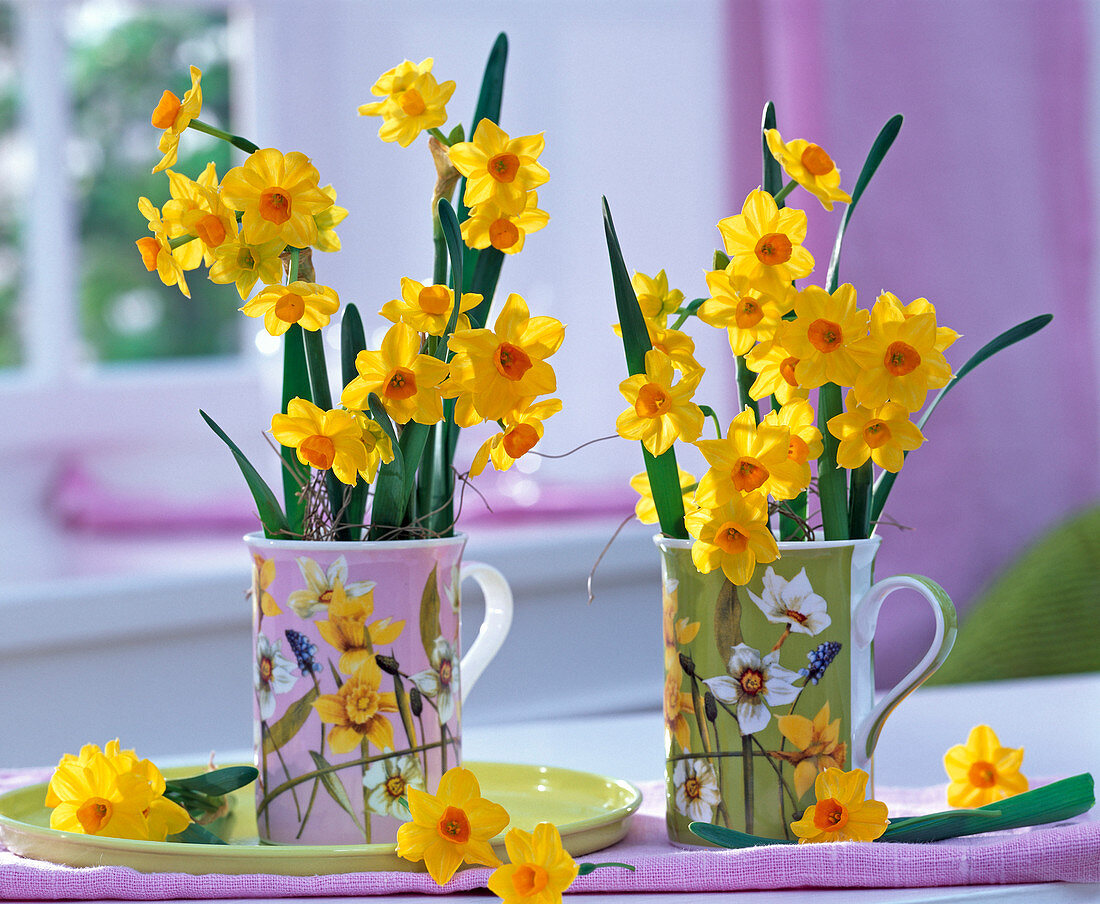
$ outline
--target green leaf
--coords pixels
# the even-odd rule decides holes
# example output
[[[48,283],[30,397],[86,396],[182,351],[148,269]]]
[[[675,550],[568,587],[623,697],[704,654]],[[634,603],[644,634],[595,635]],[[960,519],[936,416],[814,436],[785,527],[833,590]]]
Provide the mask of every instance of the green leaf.
[[[312,704],[317,698],[319,693],[316,687],[311,687],[303,697],[293,703],[279,720],[273,724],[269,725],[263,741],[263,748],[265,752],[272,753],[283,746],[296,735],[308,718],[314,711]]]
[[[689,823],[689,830],[698,837],[713,844],[726,848],[735,849],[777,844],[797,844],[797,840],[777,839],[753,835],[712,824],[694,821]]]
[[[637,871],[633,865],[619,862],[613,862],[593,863],[587,862],[579,864],[578,873],[578,877],[588,875],[597,869],[604,868],[614,867],[626,869],[632,871]]]
[[[422,645],[429,660],[434,656],[435,642],[442,634],[440,619],[440,599],[438,590],[436,565],[431,572],[423,588],[419,612],[419,627]]]
[[[474,258],[476,262],[473,267],[469,266],[469,255],[465,259],[465,291],[482,295],[483,301],[468,312],[472,328],[482,328],[486,324],[495,293],[501,268],[505,257],[504,253],[493,247],[479,250]]]
[[[286,413],[290,400],[298,397],[312,402],[302,331],[300,324],[292,324],[284,336],[283,362],[282,403],[281,412]],[[283,446],[279,451],[283,463],[282,478],[284,501],[288,524],[296,536],[303,533],[304,508],[301,498],[301,491],[309,479],[309,467],[300,461],[294,448]]]
[[[823,451],[818,464],[818,481],[820,504],[825,540],[839,540],[848,539],[849,524],[847,490],[847,471],[837,465],[836,458],[839,441],[828,429],[827,424],[831,418],[843,412],[841,389],[837,384],[828,382],[819,389],[818,402],[818,428],[822,435]]]
[[[1029,337],[1047,326],[1053,318],[1053,314],[1042,314],[1016,325],[1000,334],[972,355],[940,391],[932,402],[925,410],[917,423],[917,428],[923,430],[931,414],[946,395],[961,379],[972,371],[980,364],[1002,350]],[[898,473],[884,471],[876,482],[871,511],[871,521],[877,520],[881,514]],[[904,454],[907,459],[909,453]]]
[[[290,528],[274,493],[242,452],[213,420],[201,408],[199,413],[210,427],[231,451],[250,489],[267,538],[285,537],[291,533]]]
[[[890,118],[880,131],[869,152],[851,196],[852,200],[847,206],[838,231],[829,265],[826,283],[826,290],[831,293],[836,289],[839,283],[839,265],[843,239],[851,217],[859,200],[878,167],[895,139],[902,125],[903,117],[899,114]]]
[[[764,107],[762,117],[761,134],[763,165],[762,188],[774,197],[783,186],[783,171],[781,165],[773,156],[768,146],[766,135],[767,130],[777,128],[774,104],[769,100]],[[783,202],[779,201],[778,206],[783,208]]]
[[[871,526],[872,484],[873,477],[872,463],[869,459],[862,465],[852,471],[849,492],[849,531],[848,535],[850,539],[864,539],[870,536]]]
[[[366,338],[362,319],[357,307],[353,302],[346,305],[341,324],[341,374],[344,387],[358,376],[355,361],[359,353],[366,349]]]
[[[499,125],[508,49],[507,35],[501,32],[496,39],[487,60],[469,135],[471,140],[482,119],[488,119]],[[465,220],[469,214],[465,204],[460,202],[459,211],[459,221]],[[466,178],[460,184],[458,196],[461,200],[465,194]]]
[[[172,842],[200,844],[225,845],[227,843],[204,827],[192,821],[181,833],[168,835],[166,840]]]
[[[333,773],[333,767],[320,753],[310,750],[310,755],[314,762],[315,767],[320,773],[320,779],[326,790],[335,802],[350,815],[357,826],[362,827],[348,797],[346,790],[343,785]]]
[[[368,406],[372,417],[381,427],[390,439],[394,454],[393,461],[380,465],[375,482],[375,492],[372,513],[370,539],[377,539],[393,527],[402,524],[408,499],[402,496],[404,481],[404,463],[401,446],[394,427],[380,399],[374,392],[368,395]]]
[[[449,350],[447,341],[454,331],[459,317],[461,296],[463,289],[463,243],[458,219],[453,207],[447,199],[441,198],[437,204],[437,212],[445,240],[451,267],[451,285],[455,300],[450,317],[443,333],[436,347],[435,357],[443,361],[447,360]]]
[[[459,122],[446,137],[446,143],[448,146],[452,146],[457,143],[463,142],[465,139],[464,126]]]
[[[741,624],[741,605],[736,585],[725,578],[715,602],[714,613],[714,636],[718,654],[721,660],[726,660],[730,650],[744,642]]]
[[[166,786],[170,789],[174,788],[204,795],[225,795],[252,782],[258,777],[258,770],[251,766],[233,766],[214,770],[184,778],[166,780]]]
[[[333,408],[331,391],[328,379],[323,340],[320,330],[303,330],[303,336],[306,360],[313,402],[325,412]]]

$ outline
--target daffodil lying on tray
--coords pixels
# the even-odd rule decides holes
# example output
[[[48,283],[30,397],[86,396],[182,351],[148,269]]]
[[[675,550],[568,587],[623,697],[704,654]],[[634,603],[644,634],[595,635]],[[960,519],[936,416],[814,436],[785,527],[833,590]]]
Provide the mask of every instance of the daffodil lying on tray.
[[[139,759],[133,750],[122,750],[118,738],[101,747],[94,744],[83,745],[78,755],[63,755],[48,785],[45,804],[52,809],[50,827],[61,831],[125,839],[220,844],[225,843],[204,826],[223,813],[227,807],[225,795],[254,781],[258,771],[252,767],[238,766],[212,770],[192,777],[166,780],[156,765],[147,759]]]

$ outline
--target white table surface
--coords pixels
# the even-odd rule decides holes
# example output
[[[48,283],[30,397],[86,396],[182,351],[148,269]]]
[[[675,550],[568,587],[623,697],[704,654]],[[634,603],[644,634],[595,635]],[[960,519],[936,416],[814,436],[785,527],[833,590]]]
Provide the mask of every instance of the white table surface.
[[[876,752],[876,781],[881,785],[913,786],[946,783],[941,756],[951,745],[964,742],[971,727],[984,722],[992,726],[1006,746],[1025,747],[1023,772],[1031,778],[1051,778],[1088,771],[1100,777],[1100,673],[1083,675],[918,689],[887,721]],[[463,747],[465,759],[540,764],[595,772],[638,782],[661,778],[664,767],[664,725],[660,710],[512,724],[469,724],[464,728]],[[1031,904],[1100,902],[1100,884],[1047,884],[918,889],[748,891],[735,893],[566,894],[565,904],[685,904],[729,902],[733,904],[916,904],[920,902],[1027,902]],[[377,899],[382,904],[419,904],[442,899],[410,894]],[[364,898],[310,898],[308,904],[364,904]],[[461,895],[489,903],[498,899],[487,892]],[[227,899],[229,904],[254,904],[265,899]]]

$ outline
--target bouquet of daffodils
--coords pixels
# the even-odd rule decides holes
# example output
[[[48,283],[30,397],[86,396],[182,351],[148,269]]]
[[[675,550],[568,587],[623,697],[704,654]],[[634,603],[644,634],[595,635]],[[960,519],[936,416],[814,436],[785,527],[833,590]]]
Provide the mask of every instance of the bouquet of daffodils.
[[[763,184],[747,196],[741,211],[717,224],[723,243],[706,278],[707,294],[684,305],[684,294],[670,289],[665,274],[628,276],[606,200],[604,217],[622,338],[630,375],[619,387],[629,406],[616,421],[619,436],[641,441],[646,470],[631,481],[641,496],[636,512],[642,522],[659,522],[665,536],[694,540],[691,556],[700,573],[721,569],[733,584],[746,585],[758,563],[779,558],[778,540],[813,540],[820,528],[826,541],[870,537],[907,455],[924,443],[923,429],[935,407],[963,376],[993,354],[1044,327],[1052,317],[1044,314],[1011,328],[979,350],[954,374],[944,354],[959,334],[938,324],[936,307],[924,297],[906,303],[890,292],[881,293],[870,310],[858,307],[856,287],[839,283],[840,254],[845,233],[857,204],[900,129],[901,116],[891,118],[876,137],[851,195],[841,189],[840,173],[825,149],[803,139],[784,141],[776,128],[774,106],[767,104],[762,122]],[[726,331],[736,364],[738,410],[725,431],[714,409],[694,399],[704,370],[694,357],[694,341],[680,329],[690,318]],[[835,204],[845,205],[823,287],[806,282],[816,262],[804,245],[808,217],[785,202],[798,187],[810,193],[830,212]],[[693,446],[709,466],[699,479],[677,467],[675,442]],[[702,439],[709,418],[714,423],[715,437]],[[816,491],[818,506],[809,508],[808,492]]]
[[[382,117],[381,139],[407,147],[425,131],[436,173],[432,206],[434,265],[430,279],[400,278],[400,296],[381,305],[380,315],[392,322],[378,350],[367,349],[362,319],[354,305],[344,305],[341,315],[341,391],[334,404],[320,332],[342,309],[337,289],[318,283],[311,251],[336,252],[341,248],[336,228],[348,214],[305,154],[262,147],[201,121],[201,71],[191,67],[191,87],[181,98],[166,90],[152,116],[163,158],[153,172],[166,171],[170,197],[159,210],[145,197],[138,203],[152,234],[136,241],[146,268],[188,296],[187,273],[205,264],[212,282],[235,284],[246,316],[262,319],[266,331],[284,340],[282,408],[271,420],[271,435],[282,445],[283,487],[282,502],[242,452],[204,411],[202,415],[233,453],[249,485],[267,537],[291,539],[401,539],[452,535],[457,481],[481,472],[489,462],[503,471],[541,440],[544,421],[562,408],[559,400],[545,397],[557,389],[550,358],[563,342],[564,327],[554,318],[531,315],[523,297],[510,293],[491,329],[487,323],[504,256],[521,252],[526,237],[549,222],[534,190],[549,178],[538,158],[544,146],[541,134],[512,138],[498,126],[508,41],[500,34],[488,60],[469,142],[461,125],[442,133],[455,82],[436,82],[430,57],[418,64],[407,61],[383,74],[370,90],[379,100],[359,106],[360,115]],[[182,134],[189,129],[214,134],[250,156],[219,179],[212,163],[194,180],[172,170]],[[496,427],[461,474],[453,466],[460,429],[492,422]],[[450,198],[461,180],[459,205],[453,209]]]

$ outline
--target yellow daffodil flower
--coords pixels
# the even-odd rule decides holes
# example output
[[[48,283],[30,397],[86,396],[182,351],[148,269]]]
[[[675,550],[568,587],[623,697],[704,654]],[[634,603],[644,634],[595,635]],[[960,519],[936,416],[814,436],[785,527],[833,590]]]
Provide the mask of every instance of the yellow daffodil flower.
[[[490,459],[496,471],[508,470],[514,462],[532,449],[542,438],[544,431],[544,420],[557,413],[563,408],[560,400],[550,398],[510,413],[503,418],[504,430],[495,434],[483,443],[475,455],[470,468],[470,476],[478,476]]]
[[[776,397],[780,404],[784,405],[796,399],[807,399],[809,390],[799,384],[796,378],[796,372],[798,361],[786,348],[775,339],[760,341],[745,357],[747,368],[759,375],[749,390],[750,397],[758,401],[772,395]]]
[[[640,495],[635,507],[635,516],[642,524],[653,524],[658,523],[658,516],[647,473],[643,471],[630,479],[629,484],[632,489]],[[689,511],[692,506],[692,498],[698,482],[696,477],[678,467],[678,478],[685,509]]]
[[[631,284],[636,294],[639,306],[648,325],[654,325],[662,330],[666,325],[667,318],[675,312],[683,302],[684,297],[683,292],[677,289],[670,289],[666,272],[662,269],[653,277],[637,271],[632,275]]]
[[[378,748],[394,748],[393,726],[385,714],[399,712],[395,693],[380,691],[383,673],[373,657],[367,657],[350,677],[346,679],[335,694],[321,695],[312,703],[322,722],[333,726],[327,734],[327,741],[333,754],[349,753],[366,741]]]
[[[758,427],[752,409],[747,408],[733,419],[723,439],[696,441],[696,446],[711,466],[700,480],[695,496],[696,503],[705,508],[717,508],[736,496],[758,490],[778,500],[795,498],[808,484],[810,477],[808,464],[801,464],[789,458],[790,429],[778,424],[761,423]]]
[[[919,447],[925,439],[917,426],[909,420],[910,414],[904,407],[894,402],[888,402],[876,408],[869,408],[856,404],[853,393],[849,393],[847,399],[848,410],[829,419],[827,426],[831,434],[841,441],[836,453],[838,466],[850,469],[858,468],[870,457],[876,465],[895,474],[902,468],[905,453]]]
[[[339,309],[340,302],[336,292],[330,287],[298,280],[288,285],[268,285],[238,310],[250,317],[263,317],[265,329],[271,336],[279,336],[285,333],[293,323],[297,323],[305,330],[316,331],[327,325],[331,316]]]
[[[823,450],[822,435],[816,425],[816,413],[808,401],[796,398],[782,405],[779,411],[771,411],[762,419],[762,424],[776,425],[786,427],[790,432],[788,451],[788,458],[800,465],[807,465],[811,461],[819,458]]]
[[[259,245],[250,245],[244,242],[238,234],[215,249],[208,274],[211,281],[221,284],[234,283],[241,299],[246,299],[258,280],[268,286],[280,283],[282,271],[281,253],[286,245],[281,239]]]
[[[537,207],[538,201],[537,191],[528,191],[525,197],[525,205],[519,213],[513,212],[490,200],[480,203],[469,212],[469,217],[461,225],[462,239],[468,247],[482,250],[491,246],[506,254],[517,254],[523,249],[526,236],[545,227],[549,221],[549,214]]]
[[[191,88],[185,92],[182,100],[166,89],[152,114],[151,122],[154,127],[163,131],[158,143],[158,149],[163,155],[162,160],[152,169],[153,174],[161,171],[176,163],[180,137],[191,121],[199,116],[202,107],[201,72],[196,66],[190,66]]]
[[[748,286],[745,281],[734,277],[725,270],[709,271],[705,277],[711,297],[706,300],[697,312],[700,319],[712,327],[727,329],[731,350],[736,355],[745,355],[758,342],[773,338],[776,330],[783,317],[793,307],[794,291],[789,285],[774,295]]]
[[[142,196],[139,200],[139,209],[148,221],[149,228],[153,235],[141,238],[135,242],[141,255],[143,263],[148,271],[157,273],[163,284],[167,286],[177,285],[182,293],[187,297],[191,297],[181,262],[182,253],[172,249],[169,243],[166,226],[162,220],[160,211],[146,198]]]
[[[508,824],[509,816],[503,807],[481,797],[480,787],[474,773],[460,767],[454,767],[443,774],[435,795],[408,787],[408,803],[412,821],[399,826],[397,840],[397,855],[413,862],[423,860],[432,879],[440,886],[448,882],[463,862],[494,867],[502,866],[489,841]]]
[[[345,674],[355,674],[365,661],[374,659],[375,649],[394,643],[404,630],[405,620],[395,621],[390,617],[373,621],[368,627],[365,620],[374,613],[373,590],[362,596],[348,597],[341,582],[337,581],[334,585],[327,612],[327,620],[318,620],[316,624],[323,639],[341,655],[337,665],[338,670]]]
[[[778,296],[787,289],[792,281],[806,276],[813,270],[814,258],[803,246],[807,223],[805,212],[788,207],[780,210],[769,193],[756,189],[747,196],[740,214],[723,219],[718,225],[730,263],[728,268],[732,276],[745,278],[750,284]]]
[[[645,356],[645,372],[631,376],[619,384],[620,392],[631,406],[620,414],[616,422],[617,433],[625,439],[641,441],[650,454],[657,456],[667,450],[677,438],[692,443],[703,429],[704,417],[702,410],[691,400],[702,376],[702,370],[682,374],[681,379],[674,384],[674,373],[671,358],[652,348]]]
[[[682,669],[678,658],[666,658],[666,676],[664,688],[664,715],[667,735],[675,739],[682,752],[690,752],[690,731],[686,716],[695,714],[692,694],[681,690],[683,678]]]
[[[401,277],[401,298],[389,301],[382,306],[380,313],[394,323],[403,322],[418,332],[434,336],[442,336],[449,322],[454,306],[454,291],[443,284],[427,285],[410,278]],[[463,313],[477,306],[483,299],[482,295],[475,293],[463,293],[455,331],[470,329],[469,318]]]
[[[348,215],[348,210],[336,204],[336,192],[332,185],[321,188],[321,192],[331,200],[332,204],[313,216],[317,230],[317,238],[312,247],[323,252],[335,252],[341,250],[341,242],[335,231],[335,227],[341,223]]]
[[[266,616],[272,616],[281,614],[281,608],[268,590],[276,575],[276,564],[274,559],[267,559],[257,554],[253,554],[252,584],[251,591],[253,600],[259,603],[261,613]]]
[[[397,323],[388,330],[378,351],[364,350],[359,353],[355,361],[357,376],[345,386],[340,401],[345,407],[361,411],[369,410],[368,397],[371,393],[377,394],[390,417],[401,425],[411,420],[426,425],[435,424],[443,418],[443,411],[440,386],[447,377],[449,370],[448,365],[436,358],[419,352],[420,340],[416,331],[404,323]]]
[[[362,431],[362,440],[367,453],[367,466],[360,469],[360,475],[368,484],[373,482],[380,464],[393,461],[394,455],[392,442],[389,436],[376,421],[360,412],[352,412]]]
[[[556,391],[556,376],[547,359],[557,351],[564,338],[564,327],[557,319],[544,316],[530,317],[527,304],[519,294],[511,293],[492,328],[455,331],[448,344],[455,354],[451,364],[450,398],[469,393],[468,405],[482,418],[492,420],[504,418],[509,412],[524,406],[528,400]],[[459,426],[469,426],[468,418],[463,418]]]
[[[867,336],[868,312],[856,307],[856,290],[849,284],[843,284],[831,295],[822,288],[811,285],[798,292],[794,305],[795,319],[783,322],[777,333],[777,340],[797,361],[794,370],[794,378],[802,388],[815,388],[829,382],[851,387],[860,373],[860,366],[852,353],[853,344]]]
[[[799,844],[840,841],[873,841],[886,831],[888,811],[886,805],[879,801],[866,799],[867,773],[858,769],[846,773],[841,768],[828,768],[818,775],[814,783],[816,803],[807,808],[801,819],[791,824],[791,830],[799,837]]]
[[[899,303],[881,295],[872,310],[870,320],[870,335],[854,343],[851,348],[851,356],[862,366],[852,388],[859,403],[867,407],[880,406],[889,400],[898,403],[911,412],[922,408],[929,389],[945,387],[951,377],[951,369],[944,356],[936,347],[938,340],[935,309],[928,303],[928,312],[906,317]]]
[[[692,559],[697,569],[704,574],[720,568],[731,582],[740,586],[748,583],[757,564],[773,561],[779,557],[778,547],[768,525],[768,507],[766,497],[759,491],[733,497],[724,505],[712,509],[702,508],[688,514],[684,519],[688,534],[696,540],[692,546]]]
[[[186,235],[194,236],[196,240],[181,245],[178,250],[182,253],[181,262],[184,269],[194,269],[204,262],[208,267],[214,262],[214,251],[225,242],[235,240],[238,228],[234,212],[223,203],[217,190],[218,183],[215,166],[211,161],[197,180],[192,180],[170,169],[166,170],[169,180],[171,199],[164,204],[162,214],[170,239]]]
[[[320,470],[331,470],[342,483],[355,486],[359,470],[367,468],[367,451],[362,440],[362,429],[351,412],[339,409],[324,411],[308,400],[296,398],[289,400],[287,414],[277,414],[272,417],[271,434],[281,445],[295,449],[301,463]]]
[[[943,759],[950,781],[947,791],[948,804],[953,807],[968,808],[979,807],[1029,790],[1028,780],[1019,772],[1025,750],[1003,747],[994,731],[988,725],[979,725],[972,729],[965,745],[952,746]]]
[[[668,356],[674,368],[685,374],[698,371],[701,375],[704,369],[694,356],[696,346],[693,339],[681,330],[667,329],[659,326],[658,321],[646,318],[645,323],[652,348]],[[613,329],[616,335],[621,337],[621,324],[614,324]]]
[[[794,746],[794,751],[771,751],[770,755],[794,765],[795,796],[800,799],[815,783],[817,776],[829,768],[843,769],[847,752],[846,743],[839,741],[840,718],[830,721],[830,706],[827,700],[812,720],[800,715],[788,714],[777,717],[777,726],[782,736]]]
[[[561,904],[563,892],[572,884],[578,873],[579,866],[564,849],[558,828],[550,823],[539,823],[531,834],[519,828],[512,828],[505,836],[505,845],[510,862],[497,868],[488,879],[486,886],[506,904]]]
[[[918,298],[903,306],[897,296],[889,292],[882,292],[878,297],[878,301],[883,301],[895,304],[900,308],[904,317],[909,318],[927,313],[936,314],[935,306],[924,297]],[[953,344],[961,335],[949,327],[937,326],[935,349],[941,353]]]
[[[285,155],[275,148],[260,149],[248,157],[244,164],[228,171],[222,180],[221,194],[227,204],[242,212],[241,231],[244,240],[250,244],[260,244],[278,239],[297,248],[312,246],[318,240],[318,229],[315,217],[333,204],[333,199],[319,187],[319,174],[307,156],[299,152],[291,152]]]
[[[170,834],[182,832],[192,820],[186,810],[163,796],[166,787],[162,774],[151,761],[138,759],[133,750],[121,751],[116,738],[101,749],[96,745],[85,745],[78,756],[67,754],[62,757],[47,789],[45,805],[52,809],[50,827],[56,830],[107,837],[162,841]]]
[[[768,147],[771,153],[791,178],[818,198],[825,210],[831,211],[834,202],[851,203],[851,197],[840,188],[840,174],[829,154],[818,145],[798,138],[784,144],[778,131],[770,128],[765,134]]]
[[[507,212],[520,214],[526,206],[526,193],[545,183],[550,174],[537,160],[545,145],[542,134],[512,138],[489,119],[482,119],[475,131],[471,141],[457,143],[449,149],[450,161],[467,179],[464,201],[469,208],[491,201]]]
[[[431,71],[434,60],[426,57],[419,65],[408,60],[382,74],[371,88],[371,93],[385,100],[360,105],[357,110],[361,116],[380,116],[384,119],[378,135],[384,141],[397,143],[403,147],[409,146],[422,131],[443,125],[447,119],[445,105],[450,99],[456,86],[454,80],[438,83]]]

